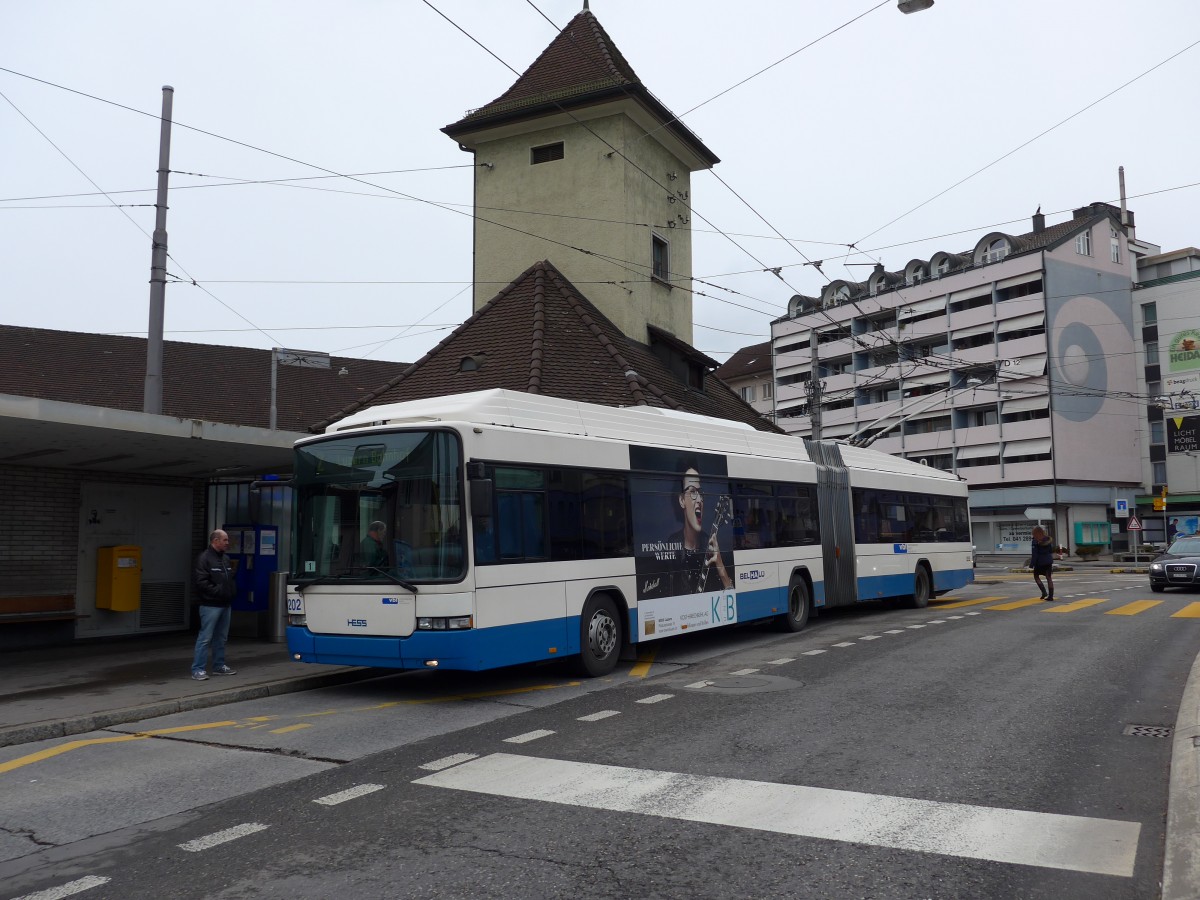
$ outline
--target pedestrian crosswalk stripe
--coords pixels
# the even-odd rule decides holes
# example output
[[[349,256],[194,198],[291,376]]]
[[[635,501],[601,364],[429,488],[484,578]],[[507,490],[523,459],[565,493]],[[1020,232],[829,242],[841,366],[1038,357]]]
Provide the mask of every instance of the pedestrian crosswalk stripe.
[[[993,602],[1004,599],[1003,597],[984,597],[975,599],[955,602],[951,603],[939,603],[935,606],[939,611],[949,609],[954,609]]]
[[[1023,865],[1131,877],[1140,834],[1140,823],[962,804],[766,782],[650,770],[496,753],[414,780],[414,784],[505,797],[830,840]]]
[[[1192,602],[1171,616],[1173,618],[1200,618],[1200,602]]]
[[[1116,609],[1106,611],[1105,614],[1110,615],[1115,615],[1130,616],[1138,614],[1161,604],[1164,601],[1147,600],[1133,601]]]
[[[1069,613],[1101,604],[1108,601],[1102,598],[1087,598],[1059,605],[1043,610],[1043,612],[1052,613]]]
[[[1019,600],[987,607],[988,610],[995,610],[1008,611],[1042,603],[1043,599],[1039,597]]]

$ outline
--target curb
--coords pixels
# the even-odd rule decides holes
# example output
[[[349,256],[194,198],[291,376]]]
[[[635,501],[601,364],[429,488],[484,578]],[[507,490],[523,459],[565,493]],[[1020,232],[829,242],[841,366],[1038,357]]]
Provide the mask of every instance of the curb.
[[[182,712],[248,700],[350,683],[380,676],[385,671],[372,668],[356,668],[342,671],[297,677],[106,711],[57,720],[48,720],[0,729],[0,747],[3,747],[100,730],[115,725]]]
[[[1173,734],[1170,772],[1161,900],[1191,900],[1200,895],[1200,751],[1196,739],[1200,734],[1200,655],[1194,661],[1187,680]]]
[[[1016,574],[1033,574],[1033,569],[1029,567],[1018,567],[1016,568],[1009,568],[1008,572]],[[1052,568],[1052,573],[1059,572],[1071,572],[1075,571],[1074,566],[1061,566],[1056,564]]]

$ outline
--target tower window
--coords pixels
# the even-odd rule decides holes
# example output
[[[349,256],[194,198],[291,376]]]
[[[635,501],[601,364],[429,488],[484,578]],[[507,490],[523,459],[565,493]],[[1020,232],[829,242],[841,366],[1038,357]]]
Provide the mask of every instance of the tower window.
[[[667,241],[656,234],[652,234],[652,273],[654,278],[667,282],[670,280],[669,246]]]
[[[564,159],[564,145],[562,141],[557,143],[531,148],[531,165]]]

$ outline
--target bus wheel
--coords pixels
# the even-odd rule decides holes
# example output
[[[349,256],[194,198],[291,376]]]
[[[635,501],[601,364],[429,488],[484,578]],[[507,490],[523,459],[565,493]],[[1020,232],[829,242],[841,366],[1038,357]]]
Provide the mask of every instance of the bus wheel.
[[[914,591],[911,602],[912,608],[927,608],[931,594],[931,588],[929,575],[926,569],[923,565],[919,565],[916,570],[914,576]]]
[[[614,669],[619,657],[622,633],[619,615],[615,603],[608,596],[600,594],[593,597],[586,602],[581,619],[581,645],[580,668],[583,674],[593,677],[606,675]]]
[[[788,612],[778,618],[779,628],[787,632],[798,632],[804,628],[809,618],[811,607],[811,602],[807,584],[802,580],[797,580],[790,585],[788,593]]]

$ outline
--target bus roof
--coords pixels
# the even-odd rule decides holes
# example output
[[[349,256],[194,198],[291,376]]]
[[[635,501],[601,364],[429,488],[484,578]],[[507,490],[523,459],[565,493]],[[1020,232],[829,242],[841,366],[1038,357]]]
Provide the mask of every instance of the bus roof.
[[[803,438],[759,431],[744,423],[651,406],[613,407],[498,388],[481,391],[439,396],[366,408],[332,424],[325,432],[325,437],[360,428],[456,422],[592,437],[633,443],[688,448],[704,451],[807,461],[811,460]],[[958,482],[957,476],[903,458],[873,450],[840,444],[842,458],[850,468],[918,475]],[[301,444],[322,438],[302,439]]]

